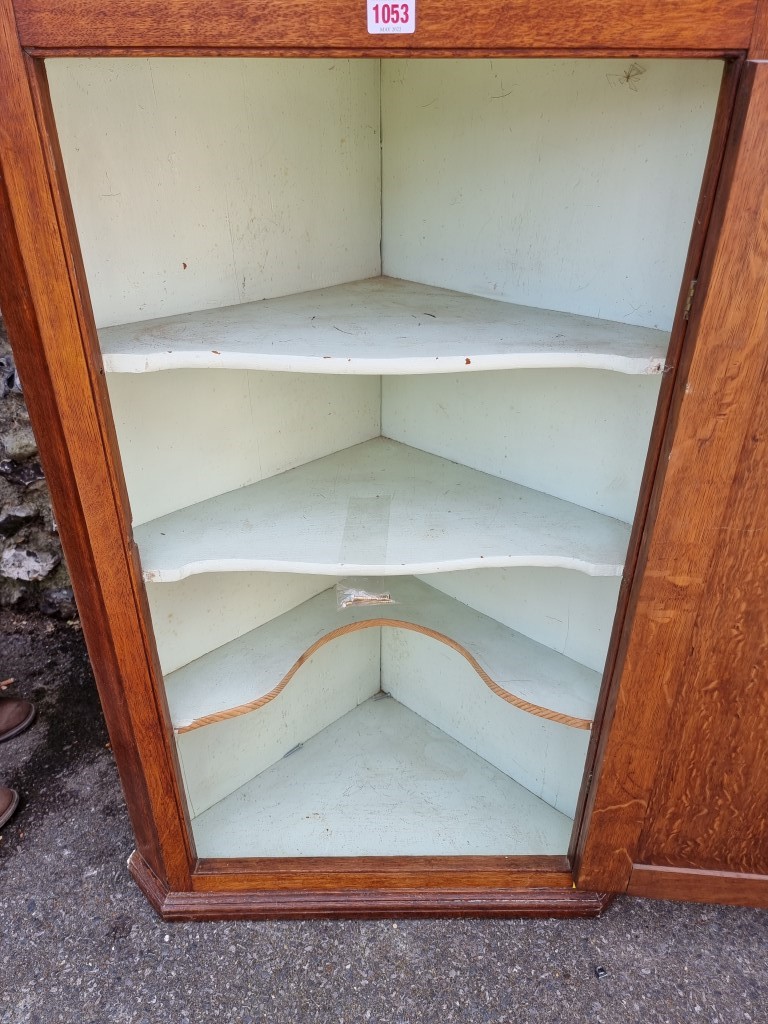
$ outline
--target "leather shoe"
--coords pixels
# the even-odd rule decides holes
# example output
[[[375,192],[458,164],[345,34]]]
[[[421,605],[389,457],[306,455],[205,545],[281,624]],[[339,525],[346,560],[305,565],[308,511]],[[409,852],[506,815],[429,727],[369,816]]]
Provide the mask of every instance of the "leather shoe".
[[[1,829],[12,816],[18,807],[19,801],[18,793],[14,790],[0,785],[0,827]]]
[[[31,725],[35,717],[35,707],[31,702],[18,698],[0,698],[0,742],[10,739],[22,732]]]

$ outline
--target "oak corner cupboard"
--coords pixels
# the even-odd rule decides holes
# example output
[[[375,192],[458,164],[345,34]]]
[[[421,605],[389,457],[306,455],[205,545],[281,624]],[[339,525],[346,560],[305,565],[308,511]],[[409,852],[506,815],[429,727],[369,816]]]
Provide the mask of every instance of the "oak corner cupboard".
[[[768,486],[768,5],[755,0],[525,5],[306,3],[141,0],[104,11],[94,0],[0,0],[0,299],[28,399],[136,839],[129,869],[160,914],[170,918],[481,914],[598,915],[614,893],[768,906],[768,558],[763,525]]]

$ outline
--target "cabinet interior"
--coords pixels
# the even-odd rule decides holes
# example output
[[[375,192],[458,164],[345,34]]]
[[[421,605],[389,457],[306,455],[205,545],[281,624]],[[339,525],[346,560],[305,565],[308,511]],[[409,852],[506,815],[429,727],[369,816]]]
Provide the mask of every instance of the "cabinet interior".
[[[619,60],[61,59],[46,62],[53,105],[85,265],[195,843],[199,857],[566,853],[722,75],[718,60]],[[339,595],[351,587],[389,600],[342,607]]]

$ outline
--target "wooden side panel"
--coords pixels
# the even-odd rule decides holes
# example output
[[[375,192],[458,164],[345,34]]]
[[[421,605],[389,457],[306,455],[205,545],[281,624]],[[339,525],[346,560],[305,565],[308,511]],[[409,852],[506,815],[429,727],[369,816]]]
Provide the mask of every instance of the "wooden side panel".
[[[659,767],[659,777],[636,860],[646,864],[764,874],[768,885],[768,544],[765,517],[768,499],[768,371],[766,367],[736,470],[707,579],[707,586],[690,638],[690,652],[679,670],[680,688],[669,718],[668,743]],[[763,330],[764,353],[768,343],[768,325]],[[763,266],[768,265],[768,250],[764,244]],[[768,304],[761,311],[765,322]]]
[[[763,60],[768,59],[768,0],[758,0],[757,5],[757,9],[749,52],[749,58],[756,60]]]
[[[633,53],[644,48],[729,49],[745,48],[749,43],[756,0],[641,0],[631,4],[618,0],[563,0],[547,5],[526,0],[492,0],[486,3],[457,4],[442,0],[417,0],[416,29],[413,35],[368,35],[365,3],[343,0],[224,0],[216,5],[204,0],[116,0],[108,5],[108,18],[102,0],[15,0],[22,44],[38,48],[189,48],[194,47],[277,48],[365,48],[373,52],[439,49],[456,53],[471,46],[480,48],[625,49]]]
[[[757,411],[764,400],[768,335],[768,65],[752,64],[745,67],[691,323],[692,344],[684,358],[664,449],[667,470],[661,472],[651,506],[652,533],[645,539],[640,561],[642,573],[632,601],[617,665],[623,676],[614,707],[608,709],[609,734],[603,733],[597,778],[588,803],[587,828],[579,851],[578,884],[586,888],[626,889],[633,866],[645,853],[667,865],[687,867],[698,857],[707,868],[737,866],[739,871],[758,873],[766,869],[764,818],[767,775],[759,722],[765,722],[764,668],[765,640],[755,622],[764,611],[766,550],[762,515],[768,483],[765,459],[765,419]]]
[[[635,864],[627,891],[630,895],[695,902],[714,902],[734,905],[768,908],[768,876],[732,872],[649,866]]]
[[[44,85],[33,62],[25,62],[16,37],[10,0],[0,1],[0,298],[50,487],[65,554],[72,573],[78,605],[128,803],[139,849],[152,870],[176,887],[188,885],[190,860],[163,708],[153,685],[153,656],[142,626],[140,608],[143,596],[125,518],[121,479],[111,457],[111,425],[106,418],[106,396],[95,347],[87,295],[80,287],[76,238],[68,220],[68,201],[56,173],[56,154],[37,133],[48,114]]]

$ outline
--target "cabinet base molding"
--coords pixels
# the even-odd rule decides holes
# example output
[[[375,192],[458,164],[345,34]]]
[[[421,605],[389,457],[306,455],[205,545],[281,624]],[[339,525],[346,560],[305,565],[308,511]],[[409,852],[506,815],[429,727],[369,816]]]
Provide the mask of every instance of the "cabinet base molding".
[[[634,864],[627,892],[628,895],[670,900],[728,904],[735,905],[768,908],[768,876],[743,873]]]
[[[612,894],[587,892],[565,888],[474,888],[366,889],[334,891],[307,888],[302,890],[198,891],[172,892],[160,881],[138,852],[133,852],[128,863],[130,872],[139,887],[159,915],[166,921],[239,919],[378,918],[423,917],[598,917],[614,899]]]

